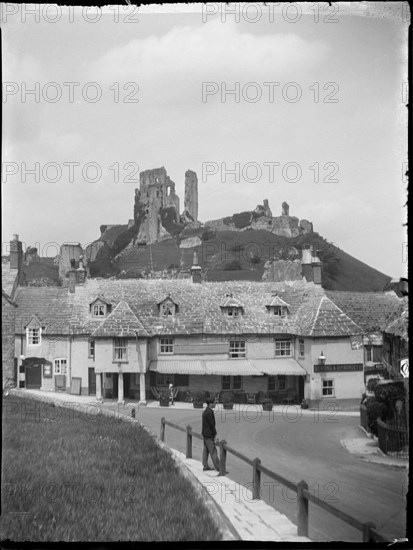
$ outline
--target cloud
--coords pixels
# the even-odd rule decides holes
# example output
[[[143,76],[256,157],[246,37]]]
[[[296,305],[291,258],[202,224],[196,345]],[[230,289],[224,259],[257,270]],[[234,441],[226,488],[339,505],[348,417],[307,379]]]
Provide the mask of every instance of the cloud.
[[[92,64],[90,74],[97,80],[136,81],[143,84],[151,93],[177,96],[206,80],[215,81],[246,81],[257,79],[264,81],[276,81],[305,73],[323,62],[328,52],[326,45],[319,41],[308,41],[294,34],[255,34],[244,32],[234,23],[223,24],[218,20],[199,26],[176,26],[164,35],[132,40],[125,46],[112,49]]]

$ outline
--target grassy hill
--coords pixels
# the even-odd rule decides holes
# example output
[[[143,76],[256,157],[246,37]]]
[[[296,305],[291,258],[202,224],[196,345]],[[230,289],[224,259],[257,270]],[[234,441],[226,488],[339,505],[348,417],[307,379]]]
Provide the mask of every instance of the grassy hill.
[[[307,234],[292,238],[278,236],[262,230],[230,231],[214,232],[200,228],[197,232],[192,232],[192,236],[199,236],[202,240],[202,245],[193,248],[179,249],[179,239],[169,239],[152,245],[140,250],[133,248],[127,251],[114,266],[120,271],[126,272],[126,276],[136,276],[144,270],[158,271],[176,268],[189,269],[193,261],[193,252],[197,252],[198,262],[206,273],[208,280],[260,280],[264,272],[264,263],[271,258],[284,259],[300,258],[302,248],[312,245],[322,260],[322,284],[326,289],[337,290],[380,291],[387,285],[391,278],[360,261],[333,245],[316,233]]]
[[[207,228],[193,229],[175,237],[144,247],[127,245],[127,240],[136,236],[136,227],[118,226],[104,232],[105,253],[93,263],[92,276],[102,276],[107,277],[116,275],[128,278],[135,278],[151,271],[160,272],[164,270],[189,270],[193,262],[193,255],[196,250],[199,264],[210,281],[241,280],[260,281],[263,275],[265,261],[272,259],[290,259],[301,258],[301,250],[312,245],[322,261],[322,283],[325,288],[331,290],[375,291],[383,290],[392,278],[362,262],[330,243],[317,233],[311,233],[292,238],[278,236],[265,230],[225,231],[214,232]],[[58,269],[51,259],[39,257],[39,261],[23,268],[29,285],[45,286],[58,283]],[[179,248],[181,238],[199,237],[201,245],[191,248]],[[123,250],[116,260],[110,259]]]

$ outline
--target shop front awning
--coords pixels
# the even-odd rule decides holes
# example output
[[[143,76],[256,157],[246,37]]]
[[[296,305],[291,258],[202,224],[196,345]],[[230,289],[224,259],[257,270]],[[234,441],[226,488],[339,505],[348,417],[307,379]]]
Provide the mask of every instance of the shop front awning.
[[[250,359],[202,360],[155,360],[151,361],[149,370],[165,374],[211,375],[222,376],[249,376],[276,375],[283,375],[304,376],[306,373],[305,369],[294,359],[290,358],[279,358],[275,359]]]
[[[285,375],[302,376],[306,375],[306,371],[295,359],[291,358],[277,358],[273,359],[256,359],[252,360],[255,368],[262,374],[273,375],[273,376],[280,375]]]
[[[156,361],[151,361],[149,369],[152,371],[157,372],[164,374],[182,374],[203,375],[207,374],[205,365],[205,361],[197,360],[189,360],[187,361],[183,360],[177,361],[160,360]]]
[[[205,361],[207,374],[213,375],[234,376],[241,376],[262,375],[254,366],[253,361],[245,359],[231,359],[229,360],[209,360]]]

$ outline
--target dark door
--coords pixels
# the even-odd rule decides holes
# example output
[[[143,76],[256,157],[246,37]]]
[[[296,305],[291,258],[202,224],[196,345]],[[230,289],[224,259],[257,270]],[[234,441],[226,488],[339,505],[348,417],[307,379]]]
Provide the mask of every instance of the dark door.
[[[41,385],[41,370],[42,366],[41,363],[30,363],[25,366],[25,370],[26,388],[29,389],[40,389]]]
[[[113,392],[112,396],[115,400],[116,399],[118,398],[118,373],[114,373],[112,374],[113,380]]]
[[[124,384],[124,397],[127,398],[132,398],[135,396],[131,396],[130,393],[130,387],[131,383],[130,382],[131,374],[129,373],[125,373],[123,374]]]
[[[95,369],[93,368],[89,368],[88,371],[88,381],[89,395],[96,395],[96,380]]]

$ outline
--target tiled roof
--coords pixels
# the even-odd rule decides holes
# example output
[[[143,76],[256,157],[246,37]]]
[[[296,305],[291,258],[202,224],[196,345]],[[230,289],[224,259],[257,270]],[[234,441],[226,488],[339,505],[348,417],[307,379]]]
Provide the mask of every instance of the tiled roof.
[[[103,320],[100,324],[92,333],[92,337],[126,337],[147,336],[148,334],[142,324],[137,318],[125,301],[121,301],[115,308],[107,318]]]
[[[16,333],[24,333],[26,326],[35,315],[44,328],[43,334],[69,334],[73,308],[73,300],[74,294],[69,293],[67,288],[55,287],[19,287],[16,293],[15,301],[18,306],[16,310]]]
[[[394,292],[359,292],[337,291],[326,291],[326,295],[345,313],[356,323],[366,331],[369,332],[382,331],[389,321],[398,310],[400,304],[400,300]]]
[[[362,328],[355,323],[336,305],[327,297],[323,296],[319,303],[316,314],[313,320],[310,330],[307,333],[304,329],[301,335],[318,336],[353,335],[363,333]]]
[[[88,330],[93,331],[98,325],[91,319],[88,306],[98,294],[104,299],[114,305],[123,299],[150,334],[186,334],[199,333],[224,334],[244,333],[295,332],[294,315],[311,295],[323,296],[323,288],[299,280],[288,283],[269,283],[242,281],[212,282],[201,284],[194,284],[187,280],[123,280],[89,279],[85,285],[76,287],[72,320],[74,330],[82,332]],[[268,314],[265,306],[275,291],[290,304],[290,318],[275,318]],[[219,309],[228,293],[233,293],[244,306],[244,316],[233,319],[229,318]],[[168,317],[160,317],[157,304],[169,294],[180,306],[179,314]]]
[[[384,328],[384,332],[401,338],[408,342],[409,339],[408,334],[408,322],[409,318],[408,303],[408,298],[404,298],[401,303],[397,312],[389,322]]]
[[[12,292],[15,281],[18,274],[18,269],[10,269],[10,262],[2,262],[2,288],[9,297],[11,297]]]
[[[188,280],[136,280],[88,279],[85,284],[76,286],[76,293],[69,293],[66,288],[52,287],[19,287],[16,297],[17,332],[22,332],[34,314],[45,327],[45,333],[76,334],[101,334],[107,336],[125,336],[146,331],[151,335],[198,334],[296,334],[314,336],[333,336],[356,334],[362,329],[366,330],[366,314],[362,308],[368,304],[368,311],[380,312],[381,318],[386,318],[388,309],[392,312],[401,301],[393,294],[370,293],[366,299],[366,293],[326,292],[318,285],[304,281],[270,282],[232,281],[195,284]],[[91,317],[89,305],[98,297],[112,305],[112,313],[104,320]],[[270,314],[266,307],[274,297],[274,292],[289,308],[289,317],[278,317]],[[160,316],[158,305],[169,294],[180,306],[179,313],[169,317]],[[234,300],[244,308],[244,316],[229,318],[220,308],[227,299]],[[352,306],[346,309],[341,304]]]

